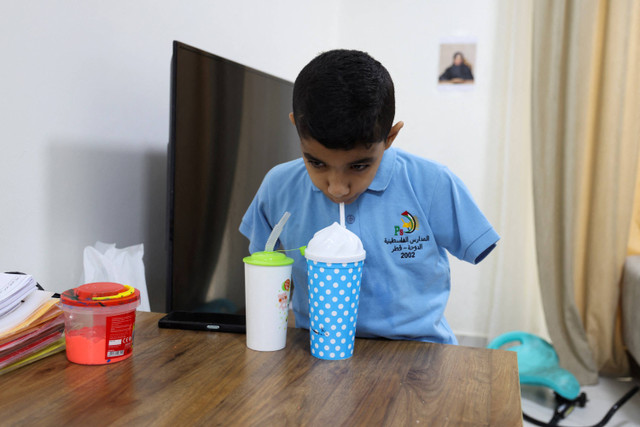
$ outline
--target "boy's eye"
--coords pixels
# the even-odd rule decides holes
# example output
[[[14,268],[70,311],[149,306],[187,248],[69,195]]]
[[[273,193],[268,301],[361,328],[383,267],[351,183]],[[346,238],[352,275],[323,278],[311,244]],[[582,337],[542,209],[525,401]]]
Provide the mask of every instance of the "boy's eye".
[[[316,160],[308,159],[307,160],[308,164],[315,168],[320,168],[324,166],[324,163]]]
[[[351,168],[356,171],[363,171],[369,167],[369,164],[353,164],[355,165],[351,165]]]

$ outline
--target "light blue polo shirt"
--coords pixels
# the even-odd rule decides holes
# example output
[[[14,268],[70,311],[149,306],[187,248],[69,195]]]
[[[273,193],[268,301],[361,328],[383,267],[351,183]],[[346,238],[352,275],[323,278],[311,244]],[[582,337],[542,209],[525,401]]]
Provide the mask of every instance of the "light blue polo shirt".
[[[416,340],[456,344],[456,338],[444,317],[444,312],[450,291],[450,270],[447,251],[458,258],[476,264],[492,250],[499,237],[475,203],[465,185],[448,169],[444,166],[392,147],[386,150],[376,175],[369,187],[354,203],[345,206],[347,228],[360,237],[367,253],[362,277],[356,336]],[[312,183],[301,158],[277,166],[269,171],[241,223],[240,230],[250,241],[249,253],[263,250],[271,230],[287,210],[291,215],[280,237],[282,247],[288,250],[307,245],[315,232],[339,220],[339,205],[332,202]],[[309,328],[306,262],[297,250],[287,254],[294,259],[292,276],[294,285],[292,302],[297,327]]]

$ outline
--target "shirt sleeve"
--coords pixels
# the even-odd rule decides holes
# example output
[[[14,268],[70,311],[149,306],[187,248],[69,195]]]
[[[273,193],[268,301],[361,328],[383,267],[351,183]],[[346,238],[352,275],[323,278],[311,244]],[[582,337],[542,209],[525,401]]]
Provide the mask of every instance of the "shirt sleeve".
[[[463,69],[463,78],[467,80],[474,80],[473,75],[471,70],[470,67],[469,67],[465,65]]]
[[[429,221],[437,244],[459,259],[476,264],[486,257],[496,245],[500,237],[480,210],[463,182],[449,170],[443,167],[437,181],[429,210]]]
[[[239,230],[244,236],[248,238],[250,242],[249,247],[249,252],[252,253],[264,250],[268,238],[272,230],[272,227],[269,222],[267,215],[267,211],[269,198],[268,195],[268,174],[263,181],[251,204],[243,217]]]
[[[439,77],[439,81],[451,80],[452,79],[451,74],[451,67],[448,67]]]

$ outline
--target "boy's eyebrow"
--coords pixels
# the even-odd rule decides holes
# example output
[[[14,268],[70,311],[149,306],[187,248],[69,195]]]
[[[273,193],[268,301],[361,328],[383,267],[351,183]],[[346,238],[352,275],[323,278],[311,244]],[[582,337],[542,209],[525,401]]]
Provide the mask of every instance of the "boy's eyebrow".
[[[367,163],[371,163],[375,161],[375,157],[364,157],[366,158],[359,159],[355,161],[349,163],[350,165]],[[306,152],[303,152],[303,156],[309,160],[318,162],[323,163],[325,163],[321,160],[316,158],[310,154]]]
[[[362,159],[354,160],[355,161],[348,163],[351,165],[356,165],[364,163],[372,163],[375,161],[375,157],[363,157]],[[316,158],[310,154],[306,152],[303,152],[302,155],[308,160],[310,160],[316,162],[325,163],[321,160]]]
[[[352,162],[349,164],[355,164],[370,163],[374,161],[375,159],[372,157],[366,157]]]
[[[321,160],[316,158],[310,154],[305,152],[303,152],[303,156],[309,160],[313,161],[322,162]]]

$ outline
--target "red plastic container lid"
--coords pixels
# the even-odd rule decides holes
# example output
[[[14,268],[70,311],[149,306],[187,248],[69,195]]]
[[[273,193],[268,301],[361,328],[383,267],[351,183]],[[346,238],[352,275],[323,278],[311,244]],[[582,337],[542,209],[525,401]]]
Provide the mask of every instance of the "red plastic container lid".
[[[78,306],[111,306],[127,304],[140,300],[140,291],[130,286],[111,282],[96,282],[82,285],[76,288],[70,289],[61,294],[61,300],[63,304]]]

